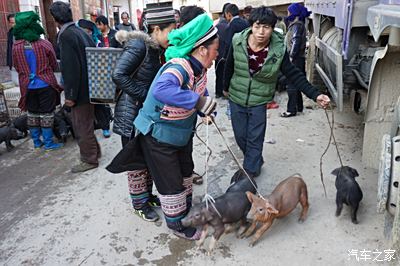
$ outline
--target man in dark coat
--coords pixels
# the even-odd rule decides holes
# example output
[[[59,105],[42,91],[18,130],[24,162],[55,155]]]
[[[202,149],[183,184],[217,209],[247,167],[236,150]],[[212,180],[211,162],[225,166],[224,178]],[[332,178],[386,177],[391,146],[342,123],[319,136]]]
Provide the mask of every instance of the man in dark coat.
[[[217,57],[215,65],[216,81],[215,92],[216,98],[220,98],[223,94],[223,77],[225,61],[224,54],[226,50],[230,48],[226,45],[226,37],[228,26],[228,22],[225,18],[224,16],[224,12],[229,3],[225,3],[223,7],[219,20],[216,26],[218,30],[219,40],[219,45],[218,52],[219,56]]]
[[[244,19],[239,16],[239,9],[237,5],[233,4],[230,4],[225,8],[224,13],[225,17],[229,24],[229,25],[226,31],[226,45],[227,49],[225,49],[224,58],[226,58],[229,48],[231,45],[234,34],[240,32],[249,27],[249,25],[248,21]]]
[[[72,121],[73,127],[80,151],[81,162],[70,170],[74,173],[83,172],[98,167],[98,159],[101,155],[100,148],[94,133],[94,107],[89,101],[89,95],[87,65],[85,47],[95,47],[93,40],[83,30],[76,26],[72,19],[72,13],[69,4],[59,1],[52,3],[50,8],[50,12],[60,29],[57,41],[60,47],[61,67],[62,74],[64,81],[65,101],[65,105],[71,108]]]
[[[9,24],[10,28],[7,34],[7,67],[8,65],[11,71],[13,65],[12,58],[12,50],[14,39],[13,32],[13,28],[15,24],[15,14],[10,14],[7,16],[7,20]]]

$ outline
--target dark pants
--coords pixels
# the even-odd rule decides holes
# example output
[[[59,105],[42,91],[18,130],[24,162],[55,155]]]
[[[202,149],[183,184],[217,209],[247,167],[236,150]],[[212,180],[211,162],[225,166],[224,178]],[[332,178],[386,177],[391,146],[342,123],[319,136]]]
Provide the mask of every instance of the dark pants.
[[[237,143],[244,155],[243,167],[249,174],[258,175],[264,161],[262,155],[264,139],[266,128],[266,110],[265,105],[263,105],[252,107],[243,107],[231,101],[230,100],[231,116],[231,120],[235,138]]]
[[[217,63],[215,71],[216,78],[215,93],[216,96],[222,96],[223,94],[224,78],[223,80],[225,65],[225,60],[216,60]]]
[[[303,110],[303,103],[302,94],[300,90],[295,85],[288,83],[287,88],[288,97],[287,112],[293,113],[302,112]],[[300,57],[295,61],[293,63],[296,67],[304,73],[305,73],[305,58]]]
[[[73,129],[80,149],[81,161],[92,164],[98,164],[98,157],[100,153],[100,147],[97,141],[96,137],[94,133],[94,105],[87,103],[72,107],[71,110]]]
[[[44,87],[46,88],[34,89],[28,89],[26,97],[26,103],[28,112],[39,114],[50,113],[54,112],[56,106],[57,96],[57,92],[51,87]]]
[[[159,142],[149,134],[145,136],[140,135],[140,145],[148,168],[158,191],[161,205],[167,225],[170,229],[183,233],[188,237],[192,237],[197,230],[194,228],[188,228],[184,227],[181,221],[188,213],[192,204],[192,174],[194,166],[191,156],[192,146],[192,141],[183,147],[179,147]]]
[[[110,122],[112,118],[112,112],[110,107],[107,103],[107,105],[100,104],[96,104],[95,107],[95,129],[110,130]]]
[[[192,147],[192,141],[183,147],[174,146],[159,142],[150,135],[152,134],[145,135],[147,136],[140,135],[140,142],[146,163],[159,193],[163,195],[169,195],[178,194],[184,191],[183,178],[191,176],[194,168],[193,162],[191,157]]]

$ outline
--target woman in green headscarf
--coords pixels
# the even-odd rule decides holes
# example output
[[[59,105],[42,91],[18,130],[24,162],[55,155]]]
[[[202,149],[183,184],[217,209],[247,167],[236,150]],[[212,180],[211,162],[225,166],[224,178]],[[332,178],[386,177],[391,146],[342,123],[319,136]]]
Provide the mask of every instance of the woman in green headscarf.
[[[16,24],[14,27],[14,35],[16,40],[25,40],[29,42],[33,42],[38,40],[43,33],[44,36],[45,32],[41,25],[39,24],[40,18],[38,14],[32,11],[27,11],[29,12],[21,12],[17,13],[15,18],[16,20]]]
[[[135,156],[131,155],[129,159],[122,158],[126,151],[121,152],[107,169],[111,171],[121,171],[122,165],[127,166],[134,171],[138,161],[143,157],[160,195],[161,206],[168,226],[177,236],[192,240],[199,239],[200,233],[194,228],[184,226],[181,221],[187,214],[191,206],[192,190],[192,172],[194,167],[191,157],[192,146],[191,139],[194,122],[198,113],[209,117],[216,107],[216,101],[208,95],[206,87],[207,81],[207,69],[210,68],[218,53],[217,49],[219,44],[217,29],[213,27],[213,21],[204,13],[177,30],[173,30],[168,36],[169,46],[165,54],[168,61],[159,71],[152,84],[142,108],[134,124],[139,133],[131,142],[132,145],[127,145],[127,149],[134,147],[140,149],[141,153],[135,152]],[[134,162],[135,166],[129,164],[129,160]]]
[[[63,144],[53,143],[53,133],[52,129],[54,120],[54,111],[56,106],[59,101],[59,93],[62,89],[58,84],[54,72],[58,67],[54,50],[52,45],[49,41],[39,38],[46,33],[39,23],[39,15],[32,11],[17,13],[15,17],[16,24],[14,28],[14,33],[16,40],[13,46],[13,63],[19,75],[19,82],[21,94],[19,105],[22,111],[28,111],[28,124],[35,148],[40,149],[43,145],[45,150],[51,150],[60,148]]]

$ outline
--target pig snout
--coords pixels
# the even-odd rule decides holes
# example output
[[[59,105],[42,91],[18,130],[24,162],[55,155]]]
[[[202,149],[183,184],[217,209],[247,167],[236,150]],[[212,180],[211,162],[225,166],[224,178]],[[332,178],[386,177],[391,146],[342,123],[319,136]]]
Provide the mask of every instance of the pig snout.
[[[192,226],[194,227],[203,225],[207,223],[203,213],[201,207],[193,206],[188,215],[181,220],[183,226],[187,227]]]

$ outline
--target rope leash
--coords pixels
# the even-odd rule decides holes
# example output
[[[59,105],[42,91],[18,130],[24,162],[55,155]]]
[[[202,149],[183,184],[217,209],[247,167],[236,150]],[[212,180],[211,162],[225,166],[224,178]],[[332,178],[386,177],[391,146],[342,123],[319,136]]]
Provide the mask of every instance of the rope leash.
[[[336,149],[337,155],[339,159],[342,168],[343,166],[343,164],[338,147],[335,136],[334,135],[334,112],[331,104],[329,102],[329,106],[331,111],[332,117],[332,121],[330,121],[328,113],[326,109],[324,109],[325,114],[330,128],[330,135],[329,139],[328,144],[320,158],[320,175],[322,184],[324,189],[325,196],[327,199],[327,194],[325,185],[324,180],[322,166],[323,162],[323,158],[326,154],[331,144],[331,142],[332,138]]]
[[[252,179],[247,172],[241,165],[239,161],[231,149],[226,140],[226,139],[217,125],[214,120],[211,120],[211,122],[214,126],[219,134],[222,138],[228,150],[234,159],[234,160],[240,169],[241,170],[245,173],[246,177],[248,178],[252,185],[255,189],[258,195],[261,199],[265,200],[265,198],[261,195]]]
[[[215,206],[215,199],[209,194],[208,193],[208,163],[211,156],[212,151],[209,147],[209,126],[210,125],[206,124],[206,130],[205,157],[205,176],[204,180],[205,184],[205,194],[203,200],[205,202],[207,210],[209,209],[209,204],[211,205],[221,219],[222,217],[222,216]],[[208,157],[207,155],[207,152],[209,149],[210,153]],[[200,139],[198,135],[196,134],[199,139]],[[203,122],[200,124],[204,124]],[[202,141],[203,143],[205,142],[203,141]]]

